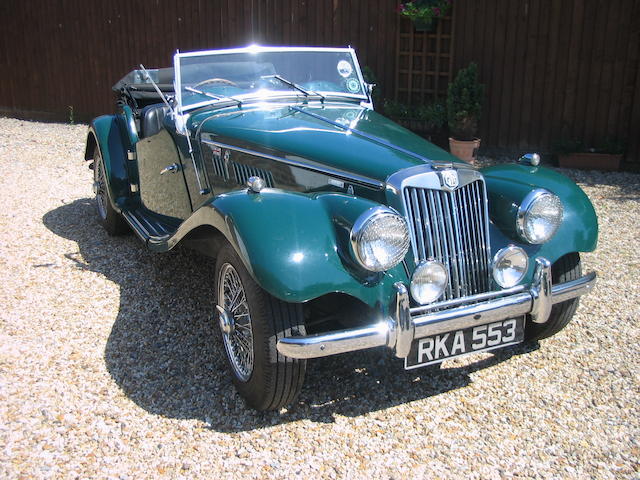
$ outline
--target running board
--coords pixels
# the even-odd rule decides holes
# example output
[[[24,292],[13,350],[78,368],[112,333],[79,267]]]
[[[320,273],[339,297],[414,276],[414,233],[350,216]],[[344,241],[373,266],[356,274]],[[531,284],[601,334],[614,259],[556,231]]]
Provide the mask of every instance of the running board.
[[[169,250],[168,242],[177,229],[179,223],[169,222],[143,208],[131,210],[122,210],[121,214],[136,234],[148,247],[152,244],[154,245],[153,250]]]

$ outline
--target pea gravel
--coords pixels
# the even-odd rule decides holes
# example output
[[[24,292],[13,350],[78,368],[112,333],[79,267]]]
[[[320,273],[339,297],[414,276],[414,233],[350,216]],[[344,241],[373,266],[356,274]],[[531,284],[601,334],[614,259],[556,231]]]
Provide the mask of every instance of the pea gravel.
[[[519,346],[503,353],[479,355],[445,363],[442,367],[404,372],[401,362],[383,350],[312,361],[300,399],[291,409],[264,415],[245,409],[226,374],[221,341],[211,318],[211,261],[183,248],[160,256],[146,251],[133,235],[109,238],[96,222],[90,172],[82,159],[86,126],[36,123],[0,118],[0,476],[4,478],[361,478],[373,479],[436,478],[640,478],[639,354],[639,302],[640,175],[625,173],[562,171],[579,182],[595,204],[602,229],[598,251],[582,256],[585,269],[596,269],[601,277],[594,293],[583,299],[572,324],[560,334],[537,345]]]

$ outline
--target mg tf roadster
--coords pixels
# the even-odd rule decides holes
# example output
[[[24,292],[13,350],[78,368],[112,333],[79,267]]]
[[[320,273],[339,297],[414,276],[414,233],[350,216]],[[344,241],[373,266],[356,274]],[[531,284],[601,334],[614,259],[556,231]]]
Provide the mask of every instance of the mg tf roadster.
[[[118,99],[115,114],[94,118],[89,128],[85,158],[93,168],[98,219],[112,236],[131,229],[151,251],[165,252],[182,243],[216,258],[213,319],[219,328],[234,385],[250,407],[263,410],[278,409],[291,403],[301,391],[308,359],[385,346],[411,369],[472,353],[497,349],[554,335],[570,322],[581,296],[593,288],[596,273],[581,273],[580,253],[596,248],[598,223],[591,203],[582,190],[566,177],[539,165],[539,156],[529,153],[517,161],[478,170],[377,113],[353,48],[254,47],[175,54],[171,68],[133,70],[114,86]]]

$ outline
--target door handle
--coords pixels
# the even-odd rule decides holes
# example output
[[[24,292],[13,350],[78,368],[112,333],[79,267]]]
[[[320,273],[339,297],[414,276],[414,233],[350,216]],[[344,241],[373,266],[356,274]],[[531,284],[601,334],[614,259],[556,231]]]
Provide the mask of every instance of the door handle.
[[[178,172],[180,168],[178,164],[174,163],[164,168],[160,171],[160,175],[164,175],[166,173],[174,173]]]

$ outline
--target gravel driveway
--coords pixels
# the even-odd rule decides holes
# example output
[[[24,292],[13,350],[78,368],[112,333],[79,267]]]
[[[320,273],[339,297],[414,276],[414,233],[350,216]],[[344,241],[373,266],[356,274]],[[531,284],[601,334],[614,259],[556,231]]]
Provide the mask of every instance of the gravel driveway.
[[[163,255],[148,253],[133,235],[112,239],[97,225],[89,171],[82,159],[86,126],[34,123],[0,118],[0,469],[3,478],[415,478],[640,478],[640,343],[640,271],[638,257],[640,230],[640,174],[564,171],[578,181],[596,205],[601,227],[600,245],[596,253],[583,255],[584,269],[596,269],[601,277],[594,293],[584,298],[571,325],[557,336],[540,343],[445,363],[441,368],[403,371],[402,362],[380,350],[312,361],[299,402],[286,412],[259,414],[245,409],[226,374],[221,341],[211,319],[211,261],[183,248]]]

